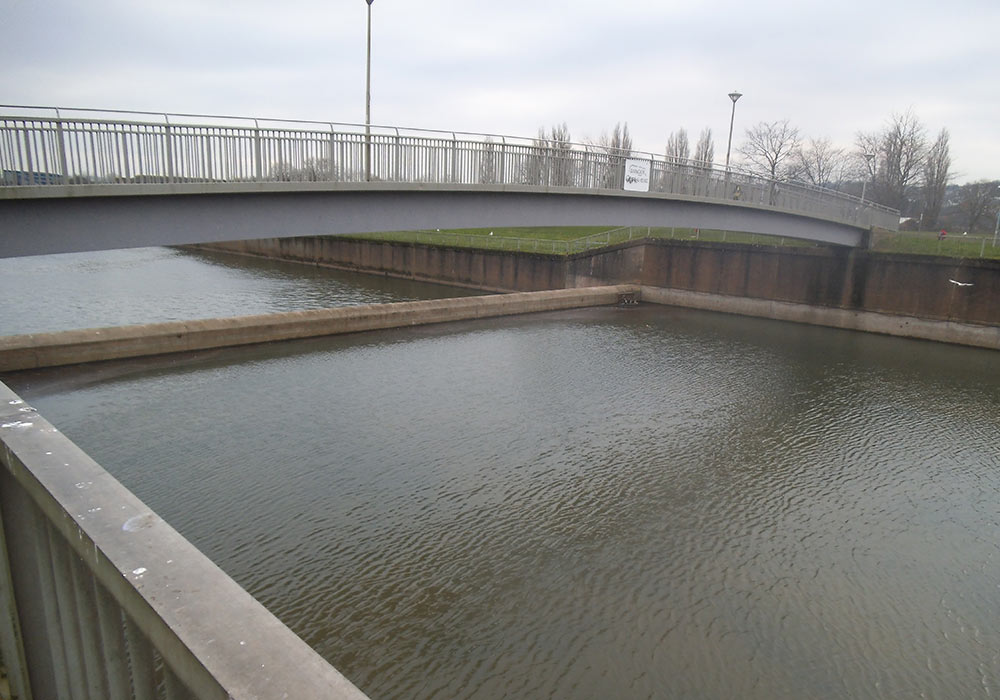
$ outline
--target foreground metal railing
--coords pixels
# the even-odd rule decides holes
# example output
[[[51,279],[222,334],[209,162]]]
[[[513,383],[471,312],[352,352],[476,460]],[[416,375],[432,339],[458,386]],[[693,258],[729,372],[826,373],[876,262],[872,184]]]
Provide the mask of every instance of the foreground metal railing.
[[[7,387],[0,382],[0,654],[7,669],[12,698],[164,699],[195,698],[241,699],[286,698],[364,700],[364,695],[217,567]]]
[[[825,219],[863,228],[898,229],[898,212],[839,192],[803,184],[773,181],[733,168],[726,171],[700,161],[668,159],[651,153],[627,152],[600,146],[496,135],[373,126],[368,137],[361,125],[320,122],[0,105],[0,186],[12,186],[280,182],[380,182],[477,185],[513,185],[544,188],[569,188],[587,191],[624,189],[626,164],[636,160],[648,175],[648,193],[719,202],[723,201]],[[366,162],[366,144],[370,144],[370,162]]]

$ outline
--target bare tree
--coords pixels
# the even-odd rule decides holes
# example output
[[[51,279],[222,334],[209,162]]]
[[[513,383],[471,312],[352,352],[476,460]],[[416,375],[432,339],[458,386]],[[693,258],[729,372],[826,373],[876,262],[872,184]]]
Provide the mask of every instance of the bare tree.
[[[994,210],[996,197],[1000,194],[1000,182],[982,180],[964,185],[960,189],[959,209],[965,216],[968,231],[973,232],[981,220],[986,220],[988,225],[992,219],[991,215]]]
[[[843,149],[834,147],[829,138],[814,139],[810,138],[805,146],[799,148],[794,157],[798,161],[796,168],[800,176],[815,186],[834,187],[843,179],[848,168],[849,160],[846,153]]]
[[[561,125],[554,125],[551,130],[551,137],[552,141],[560,145],[569,144],[571,141],[571,136],[567,125],[564,121]]]
[[[567,125],[564,121],[561,125],[553,125],[550,134],[550,144],[553,154],[552,177],[552,184],[558,186],[567,186],[573,183],[574,162],[571,156],[572,145],[571,136]]]
[[[619,122],[615,126],[611,134],[603,134],[598,144],[608,156],[608,162],[601,179],[603,187],[609,189],[618,188],[623,184],[624,160],[632,155],[632,140],[628,130],[627,122],[623,124]]]
[[[666,148],[666,157],[668,162],[683,163],[690,158],[690,148],[688,134],[684,128],[680,128],[677,132],[673,132],[669,135]]]
[[[339,169],[332,167],[328,159],[307,158],[301,167],[296,167],[283,161],[279,161],[271,165],[270,178],[281,181],[326,181],[337,179]]]
[[[903,211],[907,205],[906,188],[915,183],[922,173],[922,167],[927,155],[926,132],[919,120],[910,110],[903,114],[893,114],[885,128],[880,132],[857,134],[856,144],[860,153],[875,154],[872,198],[881,203]]]
[[[522,177],[524,184],[548,184],[560,186],[572,184],[574,163],[571,156],[572,144],[569,130],[565,123],[553,126],[549,134],[542,126],[532,144],[532,152],[526,160]]]
[[[788,119],[774,122],[760,122],[746,130],[744,143],[737,150],[745,159],[750,170],[779,181],[790,179],[796,175],[798,163],[794,157],[800,146],[800,140],[798,129],[790,126]]]
[[[924,230],[935,230],[944,200],[949,177],[950,161],[949,136],[947,129],[942,129],[928,152],[924,165],[924,182],[923,186],[924,206],[920,227]]]
[[[620,121],[615,126],[610,135],[603,133],[599,145],[604,148],[607,153],[627,157],[631,155],[632,147],[632,140],[628,128],[627,121],[623,125]]]
[[[525,184],[538,185],[547,183],[547,153],[550,145],[545,128],[541,127],[536,138],[532,142],[532,149],[525,161],[522,179]]]
[[[479,170],[479,182],[488,184],[497,182],[496,169],[496,153],[495,149],[496,145],[491,138],[487,138],[483,147]]]
[[[714,161],[714,144],[712,138],[712,129],[706,127],[701,133],[697,143],[693,160],[702,164],[709,169]]]

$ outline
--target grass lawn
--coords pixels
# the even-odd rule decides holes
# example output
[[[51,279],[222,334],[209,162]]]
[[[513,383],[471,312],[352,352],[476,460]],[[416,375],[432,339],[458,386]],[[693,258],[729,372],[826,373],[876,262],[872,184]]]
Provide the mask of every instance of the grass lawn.
[[[972,258],[987,258],[1000,259],[1000,244],[994,248],[992,235],[979,234],[969,235],[950,233],[940,240],[938,232],[916,232],[879,233],[874,236],[872,249],[879,252],[916,254],[942,256]]]
[[[395,242],[402,242],[565,255],[645,237],[684,240],[694,240],[791,247],[808,247],[820,244],[798,239],[729,231],[667,227],[653,228],[647,227],[613,228],[594,226],[581,227],[482,228],[435,231],[389,232],[358,235],[362,239]],[[1000,245],[993,247],[992,236],[951,234],[940,240],[937,232],[876,233],[873,242],[873,251],[973,258],[1000,258]]]
[[[358,235],[357,238],[380,241],[422,243],[428,244],[560,254],[573,253],[646,237],[685,240],[697,240],[765,245],[810,246],[812,242],[758,234],[672,227],[649,227],[613,228],[603,227],[531,227],[527,228],[482,228],[439,231],[386,232]]]

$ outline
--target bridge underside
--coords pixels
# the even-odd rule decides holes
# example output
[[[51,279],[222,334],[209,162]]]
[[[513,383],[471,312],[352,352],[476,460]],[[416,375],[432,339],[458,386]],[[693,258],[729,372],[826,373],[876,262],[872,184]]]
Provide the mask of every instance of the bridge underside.
[[[165,190],[138,186],[132,191],[108,195],[92,191],[59,195],[49,187],[37,196],[0,198],[0,257],[5,257],[279,237],[346,234],[412,230],[533,226],[674,226],[768,234],[848,246],[862,246],[867,232],[844,224],[749,206],[743,203],[716,203],[672,197],[635,196],[619,192],[521,191],[508,187],[483,188],[428,186],[400,190],[400,186],[302,189],[304,183],[295,183],[295,191],[272,186],[206,192],[204,186],[186,191],[182,185]]]

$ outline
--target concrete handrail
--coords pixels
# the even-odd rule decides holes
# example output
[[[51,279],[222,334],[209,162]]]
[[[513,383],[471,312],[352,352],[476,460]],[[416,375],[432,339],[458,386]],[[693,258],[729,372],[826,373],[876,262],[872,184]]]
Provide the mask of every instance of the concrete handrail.
[[[0,656],[6,664],[16,698],[81,697],[95,700],[160,697],[158,687],[164,685],[168,700],[184,697],[242,700],[273,698],[365,700],[362,693],[199,551],[5,385],[0,382]],[[248,344],[278,340],[618,303],[639,293],[634,284],[326,309],[247,317],[3,337],[0,365],[8,370]]]
[[[0,577],[1,596],[0,643],[16,697],[132,698],[179,697],[231,699],[325,698],[363,700],[366,696],[201,553],[5,385],[0,383]]]

